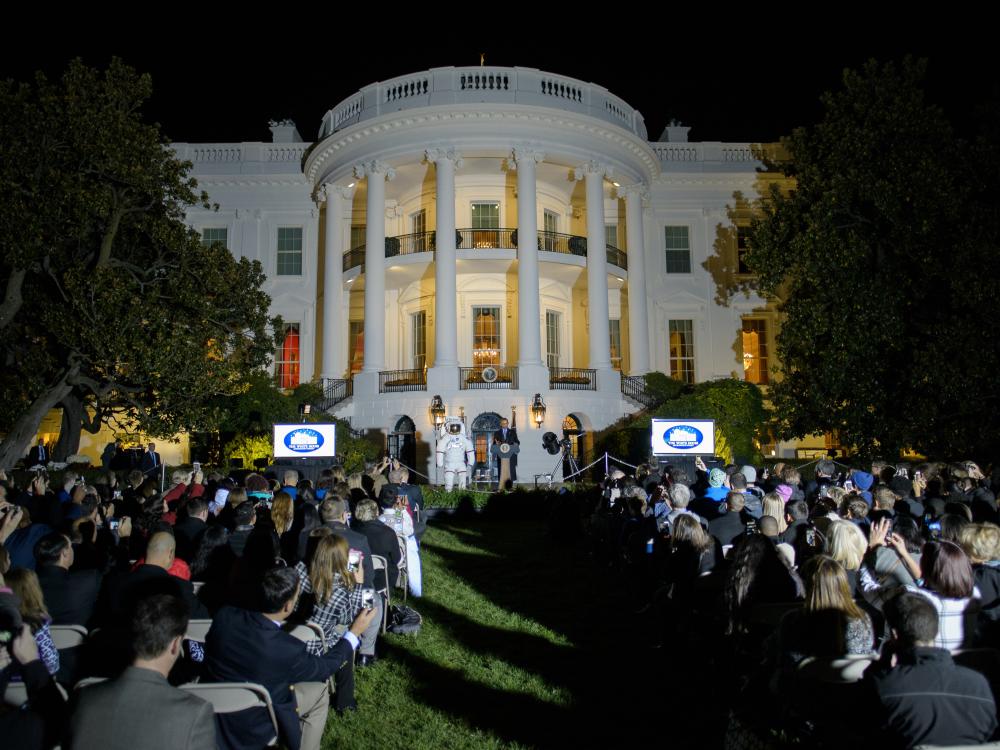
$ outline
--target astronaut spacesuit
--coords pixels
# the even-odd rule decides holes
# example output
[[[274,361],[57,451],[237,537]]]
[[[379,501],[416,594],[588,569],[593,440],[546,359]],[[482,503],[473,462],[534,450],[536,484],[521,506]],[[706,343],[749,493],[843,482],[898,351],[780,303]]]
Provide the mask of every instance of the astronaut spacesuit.
[[[464,423],[459,418],[448,418],[441,433],[438,437],[436,450],[437,466],[445,468],[445,490],[450,491],[453,487],[457,476],[457,484],[460,489],[466,489],[468,468],[475,464],[475,454],[472,441],[466,436]]]

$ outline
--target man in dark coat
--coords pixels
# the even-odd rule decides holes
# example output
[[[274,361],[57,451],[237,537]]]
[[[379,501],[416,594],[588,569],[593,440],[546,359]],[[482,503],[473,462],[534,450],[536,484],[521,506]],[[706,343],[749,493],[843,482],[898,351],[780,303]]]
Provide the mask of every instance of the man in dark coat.
[[[493,435],[493,443],[498,444],[519,445],[519,440],[515,428],[509,428],[509,421],[503,417],[500,421],[500,428]],[[517,462],[517,455],[515,454],[509,458],[510,472],[510,480],[515,483],[517,478],[516,472]]]
[[[36,572],[46,605],[54,625],[73,624],[86,626],[90,623],[101,586],[101,575],[96,569],[69,572],[74,560],[73,546],[65,534],[51,533],[41,538],[35,545]]]

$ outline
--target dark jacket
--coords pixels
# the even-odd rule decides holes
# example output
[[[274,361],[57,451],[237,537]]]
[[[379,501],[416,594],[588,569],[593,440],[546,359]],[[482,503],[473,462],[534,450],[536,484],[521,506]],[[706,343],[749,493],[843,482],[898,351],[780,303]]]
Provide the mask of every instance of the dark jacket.
[[[172,575],[166,570],[156,565],[143,564],[134,571],[111,576],[106,580],[107,609],[101,613],[104,622],[111,624],[120,624],[128,620],[130,614],[139,600],[155,594],[166,594],[183,599],[188,604],[191,619],[206,619],[210,617],[208,610],[195,596],[192,583]]]
[[[174,533],[176,544],[176,556],[186,562],[191,562],[196,554],[200,543],[201,538],[207,528],[207,523],[198,518],[188,517],[174,524]]]
[[[372,550],[367,537],[357,531],[353,530],[341,522],[330,522],[325,525],[333,530],[335,534],[345,537],[351,549],[359,550],[364,554],[363,561],[364,587],[374,587],[374,570],[371,558]]]
[[[47,608],[52,619],[52,624],[57,625],[69,624],[86,625],[90,623],[100,589],[101,575],[97,570],[85,570],[70,572],[56,565],[40,565],[36,571]]]
[[[880,716],[881,730],[887,734],[888,744],[895,747],[912,747],[916,745],[972,745],[984,742],[990,738],[997,726],[996,706],[989,684],[984,676],[972,670],[956,665],[948,651],[936,648],[918,647],[912,651],[901,653],[896,668],[879,662],[868,669],[864,677],[876,695],[876,706],[881,706]]]
[[[710,520],[708,526],[708,530],[711,535],[717,539],[722,546],[733,544],[734,540],[743,534],[746,529],[745,521],[741,512],[727,512],[717,518]]]
[[[399,571],[398,567],[402,558],[398,538],[394,530],[378,520],[370,521],[353,521],[353,529],[364,535],[368,540],[372,553],[386,558],[388,566],[389,588],[394,587],[398,579]],[[375,571],[375,587],[380,589],[386,586],[385,574],[381,571]]]
[[[223,607],[215,616],[205,642],[205,661],[206,681],[223,682],[252,682],[261,684],[269,690],[284,743],[292,750],[298,750],[301,742],[301,731],[296,710],[296,698],[290,687],[295,682],[323,682],[353,658],[353,646],[343,637],[322,656],[309,655],[305,644],[259,613],[232,607]],[[251,710],[217,717],[219,747],[264,747],[273,736],[270,720],[262,709]]]

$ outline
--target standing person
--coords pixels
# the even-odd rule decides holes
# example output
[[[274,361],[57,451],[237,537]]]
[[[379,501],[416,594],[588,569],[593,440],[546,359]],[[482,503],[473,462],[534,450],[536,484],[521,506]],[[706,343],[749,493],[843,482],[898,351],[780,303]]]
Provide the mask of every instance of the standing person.
[[[216,747],[213,708],[208,702],[168,684],[167,677],[180,655],[188,621],[188,609],[181,599],[163,594],[156,594],[139,601],[130,623],[131,639],[135,657],[131,665],[116,679],[91,686],[80,690],[78,706],[72,717],[70,748],[101,748],[105,750],[173,750],[177,748],[212,750]]]
[[[43,439],[39,438],[37,445],[31,448],[28,453],[25,463],[26,469],[38,465],[46,465],[51,459],[50,453],[46,447]]]
[[[519,440],[517,434],[516,429],[509,427],[509,421],[505,418],[500,419],[500,428],[493,434],[493,442],[498,444],[519,445]],[[508,459],[510,472],[509,478],[503,475],[503,460],[501,460],[501,464],[500,489],[504,488],[507,478],[512,482],[516,482],[517,478],[516,472],[517,462],[517,455],[515,454]]]
[[[156,450],[155,443],[150,442],[140,461],[139,470],[146,476],[154,476],[159,470],[162,463],[160,455]]]

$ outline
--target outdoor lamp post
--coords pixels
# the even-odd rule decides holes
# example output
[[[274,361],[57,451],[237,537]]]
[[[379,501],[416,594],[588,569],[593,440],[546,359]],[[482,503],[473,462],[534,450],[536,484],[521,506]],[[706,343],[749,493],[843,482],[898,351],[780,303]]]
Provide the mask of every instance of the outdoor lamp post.
[[[446,410],[440,395],[435,395],[432,399],[430,410],[434,427],[439,427],[444,424],[446,415]]]
[[[540,428],[545,419],[546,407],[540,393],[535,393],[530,409],[533,420],[538,428]]]

